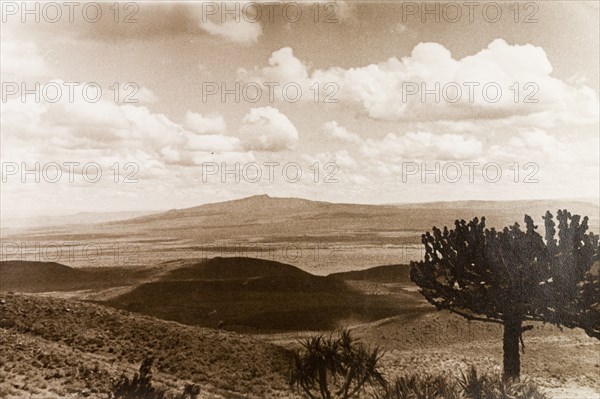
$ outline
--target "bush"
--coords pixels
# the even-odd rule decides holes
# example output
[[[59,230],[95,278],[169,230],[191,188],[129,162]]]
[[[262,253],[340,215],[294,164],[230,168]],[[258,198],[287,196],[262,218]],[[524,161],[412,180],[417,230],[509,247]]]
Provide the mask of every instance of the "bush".
[[[196,399],[200,393],[200,389],[197,385],[191,384],[186,385],[182,393],[173,395],[167,393],[166,389],[157,388],[152,385],[152,375],[151,370],[153,362],[153,358],[151,357],[144,360],[139,368],[139,372],[135,374],[131,380],[123,374],[119,380],[113,386],[112,393],[108,396],[112,399]]]
[[[546,395],[541,392],[533,382],[527,380],[503,382],[500,375],[485,375],[479,376],[475,368],[471,367],[467,373],[461,373],[461,377],[457,379],[446,376],[414,375],[408,377],[404,376],[396,379],[393,383],[389,384],[380,392],[375,395],[375,399],[504,399],[549,399]]]
[[[337,398],[345,399],[358,396],[366,388],[370,386],[384,386],[386,382],[379,368],[382,352],[377,348],[372,349],[353,339],[349,331],[344,331],[336,338],[319,336],[307,339],[301,343],[304,349],[295,354],[290,381],[290,386],[299,392],[301,391],[312,398],[320,397],[324,399]]]
[[[462,373],[461,377],[458,381],[458,383],[468,399],[477,399],[481,398],[490,399],[547,399],[547,396],[540,391],[534,383],[528,380],[515,380],[503,381],[499,375],[478,377],[475,367],[471,367],[467,373]]]

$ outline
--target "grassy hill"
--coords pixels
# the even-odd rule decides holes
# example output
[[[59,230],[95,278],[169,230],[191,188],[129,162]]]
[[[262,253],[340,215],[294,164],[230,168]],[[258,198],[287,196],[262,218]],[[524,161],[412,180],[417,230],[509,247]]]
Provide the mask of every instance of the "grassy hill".
[[[420,306],[421,300],[413,294],[399,290],[382,295],[372,292],[367,292],[339,278],[312,275],[293,266],[260,259],[242,258],[217,258],[178,269],[166,274],[156,281],[142,284],[131,291],[105,302],[111,306],[182,323],[215,328],[223,322],[226,329],[242,332],[268,332],[304,330],[330,330],[350,322],[368,322],[407,312],[422,312]]]
[[[148,268],[135,267],[89,268],[80,269],[53,262],[11,261],[0,262],[0,291],[31,292],[70,291],[89,289],[97,289],[120,286],[131,285],[150,277],[155,271]]]
[[[394,283],[412,285],[409,275],[410,267],[407,265],[384,265],[362,270],[345,272],[333,273],[328,276],[344,280],[361,281],[368,281],[386,283]]]
[[[260,259],[236,257],[225,258],[221,257],[197,262],[191,265],[178,268],[166,274],[161,280],[213,280],[236,279],[248,279],[257,277],[272,276],[285,276],[296,277],[300,279],[306,279],[312,277],[310,274],[290,265],[278,262]]]
[[[32,393],[34,397],[64,397],[79,398],[87,396],[105,398],[112,378],[118,378],[123,371],[132,376],[144,358],[152,354],[155,358],[155,379],[168,388],[180,390],[187,381],[202,385],[203,397],[250,398],[284,398],[288,396],[286,382],[290,354],[286,350],[250,337],[228,332],[188,326],[132,314],[93,304],[76,301],[19,294],[0,294],[0,397],[25,397]]]
[[[85,273],[61,264],[50,262],[34,262],[9,261],[5,262],[0,262],[0,290],[5,290],[25,292],[30,292],[40,290],[53,291],[51,290],[69,289],[78,285],[81,279]]]

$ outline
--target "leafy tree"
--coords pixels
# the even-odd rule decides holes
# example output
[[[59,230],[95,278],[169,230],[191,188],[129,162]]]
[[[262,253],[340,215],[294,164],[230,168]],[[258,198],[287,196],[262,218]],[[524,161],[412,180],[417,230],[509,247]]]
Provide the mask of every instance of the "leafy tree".
[[[454,230],[433,228],[432,234],[428,232],[421,236],[426,252],[423,262],[411,262],[410,278],[418,285],[423,296],[440,310],[445,309],[471,320],[499,323],[503,325],[504,379],[520,378],[519,340],[523,344],[522,333],[533,326],[523,326],[524,321],[540,321],[570,328],[580,327],[590,336],[600,339],[600,281],[597,265],[600,250],[597,235],[588,232],[588,219],[559,210],[556,218],[558,222],[558,238],[552,213],[547,212],[545,216],[545,237],[540,236],[531,216],[525,216],[525,231],[517,223],[500,231],[485,228],[485,217],[479,221],[476,217],[470,223],[456,220]]]
[[[193,384],[187,384],[181,394],[171,395],[164,389],[158,388],[152,385],[152,374],[151,370],[153,362],[153,358],[149,357],[142,362],[138,372],[134,376],[131,380],[123,374],[120,379],[113,385],[113,392],[108,396],[112,399],[196,399],[200,392],[200,387]]]
[[[366,386],[371,385],[385,386],[386,382],[384,377],[379,369],[382,354],[378,347],[371,349],[356,340],[351,335],[346,329],[336,338],[319,336],[310,338],[302,342],[303,350],[295,353],[290,381],[290,386],[299,392],[303,392],[312,399],[320,398],[324,399],[341,398],[345,399],[355,397],[361,393]]]

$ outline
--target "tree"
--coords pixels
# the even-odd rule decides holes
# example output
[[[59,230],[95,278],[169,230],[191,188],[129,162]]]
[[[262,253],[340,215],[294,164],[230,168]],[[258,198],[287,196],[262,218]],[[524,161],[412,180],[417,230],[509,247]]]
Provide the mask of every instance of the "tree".
[[[432,232],[421,235],[426,252],[423,261],[411,262],[410,278],[419,286],[422,295],[439,310],[445,309],[471,320],[499,323],[503,325],[504,379],[518,379],[520,374],[519,341],[523,344],[522,333],[534,327],[522,325],[527,321],[540,321],[570,328],[582,328],[589,336],[600,339],[600,279],[598,273],[599,247],[597,235],[588,232],[588,219],[559,210],[556,218],[558,222],[558,239],[552,214],[548,211],[545,216],[545,237],[538,234],[532,218],[526,215],[524,232],[517,223],[500,231],[485,228],[485,217],[479,221],[476,217],[470,223],[456,220],[454,230],[433,228]]]
[[[324,399],[339,398],[348,399],[356,396],[368,385],[374,385],[385,386],[386,381],[379,369],[382,354],[378,347],[371,349],[351,337],[350,331],[345,330],[336,338],[319,336],[310,338],[302,342],[303,350],[295,353],[290,381],[290,388],[303,392],[312,399],[320,398]]]

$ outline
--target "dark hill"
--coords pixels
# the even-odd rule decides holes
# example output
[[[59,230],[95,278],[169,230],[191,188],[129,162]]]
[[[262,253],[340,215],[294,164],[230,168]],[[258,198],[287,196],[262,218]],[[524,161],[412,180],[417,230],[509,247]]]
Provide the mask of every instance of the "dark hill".
[[[83,275],[81,271],[58,263],[50,262],[14,261],[0,262],[0,290],[5,291],[16,291],[27,292],[60,290],[77,286]]]
[[[0,265],[0,291],[31,292],[70,291],[89,289],[97,289],[135,284],[152,274],[151,270],[138,267],[87,268],[74,268],[53,262],[17,261],[2,261]]]
[[[345,280],[362,281],[368,281],[386,283],[391,283],[412,284],[409,275],[410,266],[406,265],[387,265],[383,266],[379,266],[363,270],[357,271],[343,272],[330,274],[329,277]]]
[[[215,257],[215,258],[199,262],[190,266],[179,268],[165,275],[164,280],[212,280],[235,279],[245,279],[264,276],[291,276],[301,278],[309,278],[314,276],[294,266],[278,262],[254,258],[234,257]]]
[[[350,320],[362,322],[371,321],[397,314],[408,309],[409,303],[394,296],[376,295],[362,292],[349,286],[342,278],[316,276],[289,265],[262,259],[239,258],[216,258],[176,270],[153,282],[142,284],[131,291],[108,301],[111,306],[183,323],[215,328],[223,322],[224,328],[242,332],[262,332],[335,329],[343,322]]]

